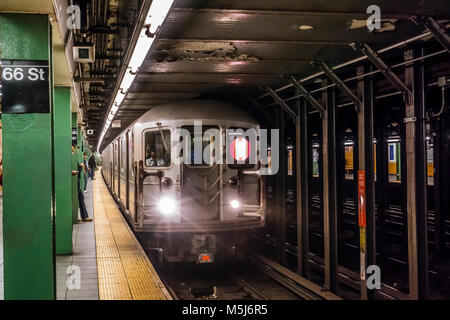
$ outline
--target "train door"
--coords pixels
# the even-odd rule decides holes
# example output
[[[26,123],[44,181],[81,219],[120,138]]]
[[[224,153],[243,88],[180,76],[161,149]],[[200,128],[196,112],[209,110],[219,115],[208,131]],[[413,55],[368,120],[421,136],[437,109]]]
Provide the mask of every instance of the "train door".
[[[136,180],[135,182],[134,159],[134,131],[129,131],[127,136],[128,142],[128,209],[131,217],[136,223],[137,217],[135,207],[135,186]]]
[[[119,198],[120,188],[120,179],[119,174],[120,166],[119,159],[120,155],[119,148],[119,142],[118,140],[114,142],[114,192],[117,198]]]
[[[149,128],[144,130],[142,135],[143,141],[141,146],[144,168],[147,172],[151,171],[153,175],[147,176],[143,182],[143,201],[142,205],[144,217],[144,224],[146,219],[178,219],[179,216],[171,217],[162,213],[159,205],[160,201],[166,197],[176,198],[175,189],[171,186],[176,179],[173,172],[169,171],[172,167],[171,154],[171,141],[172,133],[169,127],[157,127],[155,128]],[[159,171],[163,176],[171,179],[170,187],[165,189],[161,188],[160,179],[156,173]]]
[[[121,135],[119,139],[120,145],[119,144],[120,149],[119,164],[119,179],[120,183],[119,188],[120,196],[120,200],[125,210],[126,209],[127,209],[127,180],[128,182],[127,176],[128,172],[127,165],[128,156],[127,158],[127,148],[126,133]]]
[[[121,152],[121,141],[119,138],[117,141],[117,161],[118,165],[117,172],[117,198],[120,199],[121,193]]]
[[[182,173],[183,187],[181,191],[181,197],[182,201],[185,205],[181,208],[182,219],[193,221],[198,220],[215,220],[220,218],[221,210],[220,198],[219,195],[221,190],[220,183],[222,174],[227,174],[227,169],[222,170],[222,167],[216,163],[206,164],[203,159],[200,163],[195,163],[196,156],[201,159],[206,147],[208,147],[214,136],[208,136],[208,129],[220,129],[215,126],[202,126],[202,135],[197,135],[193,126],[183,126],[182,128],[190,132],[190,136],[192,141],[191,145],[202,144],[201,155],[196,155],[196,148],[191,148],[190,164],[182,164]],[[224,191],[223,198],[227,197],[228,193]]]
[[[108,159],[108,168],[109,182],[109,186],[113,191],[113,147],[109,146],[108,149],[108,154],[109,152]]]
[[[126,188],[125,207],[127,211],[128,214],[130,214],[129,209],[129,182],[128,184],[129,178],[129,166],[130,168],[131,164],[129,161],[129,141],[128,137],[129,131],[126,131],[124,135],[125,153],[124,151],[125,163],[125,178],[124,185]]]
[[[117,166],[116,161],[116,144],[115,141],[112,145],[111,152],[112,150],[112,158],[111,156],[112,162],[112,173],[111,178],[112,181],[111,188],[114,194],[115,192],[116,194],[116,187],[115,174]]]

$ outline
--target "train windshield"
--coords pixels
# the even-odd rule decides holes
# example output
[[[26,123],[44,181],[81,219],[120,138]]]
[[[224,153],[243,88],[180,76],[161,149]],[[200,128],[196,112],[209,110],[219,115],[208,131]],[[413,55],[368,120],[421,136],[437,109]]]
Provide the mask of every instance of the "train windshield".
[[[170,145],[171,137],[170,130],[166,129],[158,129],[154,130],[145,132],[145,165],[148,167],[169,167],[171,162],[170,155]]]
[[[202,126],[202,131],[197,133],[194,129],[194,126],[183,126],[182,129],[187,130],[189,133],[191,141],[190,142],[190,148],[189,162],[188,162],[190,166],[209,166],[214,164],[216,155],[216,149],[214,145],[216,138],[214,134],[214,130],[209,130],[214,128],[216,132],[220,132],[219,127],[215,126]],[[201,149],[196,147],[197,145],[201,145]]]

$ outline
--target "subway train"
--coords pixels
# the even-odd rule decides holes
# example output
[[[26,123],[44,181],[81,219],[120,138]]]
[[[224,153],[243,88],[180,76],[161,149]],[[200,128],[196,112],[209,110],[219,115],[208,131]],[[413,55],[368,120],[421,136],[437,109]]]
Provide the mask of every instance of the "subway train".
[[[163,104],[148,111],[125,130],[102,151],[102,175],[110,191],[121,208],[124,215],[147,250],[158,252],[160,261],[205,263],[244,258],[246,254],[246,236],[249,230],[263,227],[265,219],[265,202],[264,177],[261,173],[261,162],[259,156],[259,142],[260,127],[256,120],[240,108],[224,102],[208,100],[187,100]],[[247,136],[248,129],[256,134]]]

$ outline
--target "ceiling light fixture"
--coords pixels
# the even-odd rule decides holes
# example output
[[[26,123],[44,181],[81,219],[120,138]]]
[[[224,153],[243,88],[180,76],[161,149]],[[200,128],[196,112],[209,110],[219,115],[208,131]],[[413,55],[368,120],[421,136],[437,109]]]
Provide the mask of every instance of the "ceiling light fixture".
[[[314,29],[314,26],[310,25],[299,25],[298,28],[300,30],[309,30]]]

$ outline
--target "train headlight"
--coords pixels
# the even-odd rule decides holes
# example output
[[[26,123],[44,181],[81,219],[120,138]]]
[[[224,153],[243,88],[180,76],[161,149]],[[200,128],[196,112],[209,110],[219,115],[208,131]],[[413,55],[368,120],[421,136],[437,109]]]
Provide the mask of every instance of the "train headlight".
[[[240,202],[237,200],[234,200],[230,201],[230,206],[234,209],[238,209],[240,206]]]
[[[173,184],[172,180],[168,177],[163,177],[161,181],[161,186],[162,188],[167,190],[171,188]]]
[[[228,179],[228,184],[233,188],[238,188],[240,184],[239,177],[237,176],[233,176]]]
[[[159,211],[164,215],[169,216],[175,213],[176,209],[176,202],[173,198],[169,197],[164,197],[159,200],[158,207]]]

